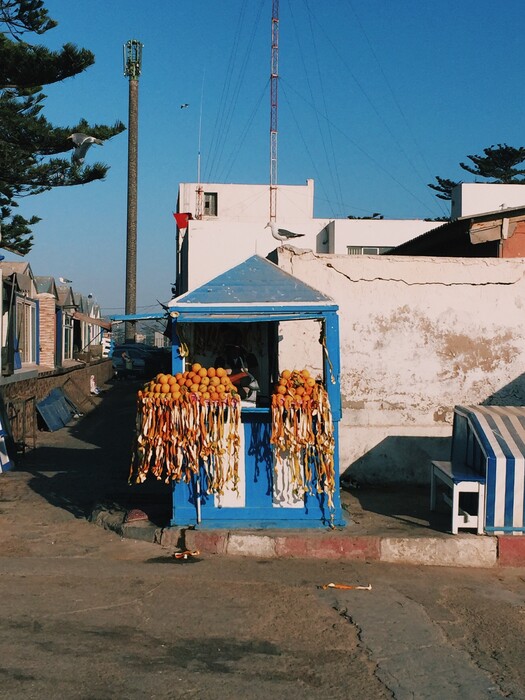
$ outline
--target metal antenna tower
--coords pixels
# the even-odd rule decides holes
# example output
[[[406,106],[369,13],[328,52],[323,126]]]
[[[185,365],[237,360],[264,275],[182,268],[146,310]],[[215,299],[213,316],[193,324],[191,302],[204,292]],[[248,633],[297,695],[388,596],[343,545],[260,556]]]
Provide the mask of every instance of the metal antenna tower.
[[[279,29],[279,0],[272,0],[271,39],[271,65],[270,88],[271,113],[270,118],[270,221],[276,221],[277,207],[277,134],[278,100],[278,51]]]

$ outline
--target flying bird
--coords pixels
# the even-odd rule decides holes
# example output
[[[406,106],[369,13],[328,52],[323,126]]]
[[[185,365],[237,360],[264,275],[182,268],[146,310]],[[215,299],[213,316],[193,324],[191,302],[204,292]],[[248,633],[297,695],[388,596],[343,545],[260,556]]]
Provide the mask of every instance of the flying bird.
[[[63,277],[59,277],[59,281],[63,284],[72,284],[72,281]]]
[[[304,236],[306,234],[301,234],[292,232],[283,228],[279,228],[276,222],[269,222],[264,228],[270,228],[273,237],[281,242],[285,242],[290,240]]]
[[[81,133],[74,133],[66,138],[73,140],[72,141],[75,147],[72,156],[72,161],[76,164],[83,164],[85,156],[88,150],[91,146],[93,144],[103,145],[103,140]]]
[[[181,109],[189,107],[189,103],[183,103],[185,104],[181,104],[180,107]]]

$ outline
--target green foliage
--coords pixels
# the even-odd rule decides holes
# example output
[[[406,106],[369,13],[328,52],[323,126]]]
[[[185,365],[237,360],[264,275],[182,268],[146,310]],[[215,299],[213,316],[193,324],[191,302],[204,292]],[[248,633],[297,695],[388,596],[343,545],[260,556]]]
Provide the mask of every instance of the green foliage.
[[[467,156],[472,162],[474,166],[464,163],[460,163],[460,167],[469,172],[477,176],[485,178],[492,178],[496,183],[503,184],[521,184],[525,183],[525,179],[519,176],[525,175],[525,169],[519,169],[514,167],[525,161],[525,147],[516,148],[503,144],[496,145],[483,149],[484,156],[474,155]]]
[[[467,155],[472,164],[460,162],[460,167],[478,177],[491,179],[494,184],[525,184],[525,170],[515,167],[525,161],[525,147],[515,148],[502,143],[483,149],[483,155]],[[436,176],[436,184],[428,184],[430,188],[438,192],[437,197],[444,200],[451,200],[451,191],[459,183],[452,180]]]
[[[15,38],[19,38],[25,31],[31,31],[37,34],[42,34],[50,29],[54,28],[57,24],[54,20],[50,19],[46,10],[43,5],[43,0],[3,0],[0,4],[0,21]]]
[[[2,244],[24,254],[31,249],[33,239],[30,228],[40,220],[36,215],[27,219],[12,212],[18,205],[17,200],[22,197],[38,194],[56,187],[81,185],[105,178],[109,166],[98,163],[83,167],[72,163],[70,158],[58,157],[74,147],[68,137],[71,133],[82,132],[106,140],[123,131],[125,127],[119,120],[112,126],[96,124],[90,125],[85,119],[72,126],[57,127],[48,122],[42,112],[46,96],[42,91],[42,87],[79,74],[93,64],[95,58],[91,52],[68,43],[59,51],[50,51],[46,47],[27,43],[22,37],[25,33],[42,34],[57,25],[49,16],[42,0],[0,0],[0,23],[4,32],[0,35],[0,205]]]
[[[452,189],[460,183],[449,179],[442,178],[436,175],[436,180],[437,184],[428,183],[428,187],[429,187],[439,193],[435,196],[446,201],[450,201],[451,197]]]

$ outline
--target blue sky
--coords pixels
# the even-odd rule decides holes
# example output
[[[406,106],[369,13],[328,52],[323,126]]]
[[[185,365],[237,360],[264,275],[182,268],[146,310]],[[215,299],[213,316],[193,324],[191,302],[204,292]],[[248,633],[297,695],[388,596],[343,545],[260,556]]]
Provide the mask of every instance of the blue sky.
[[[280,0],[278,155],[278,181],[282,184],[304,184],[307,178],[315,179],[315,216],[323,217],[366,216],[378,211],[386,218],[425,218],[448,215],[447,203],[441,203],[427,186],[436,176],[473,181],[458,163],[494,144],[525,145],[520,31],[525,15],[523,0],[439,0]],[[174,217],[179,182],[196,181],[199,126],[201,122],[201,180],[267,184],[269,176],[270,70],[271,0],[154,0],[46,0],[46,7],[59,26],[37,40],[54,49],[69,41],[93,51],[97,62],[81,75],[46,88],[46,118],[61,127],[85,118],[94,124],[128,120],[128,82],[122,70],[122,45],[131,38],[143,42],[143,69],[139,87],[138,254],[137,301],[138,311],[160,310],[157,301],[167,302],[175,275]],[[21,201],[20,213],[40,215],[43,221],[34,228],[35,244],[27,259],[36,275],[68,276],[76,290],[93,294],[107,314],[124,312],[127,174],[127,132],[89,151],[87,161],[102,160],[111,166],[106,180],[78,188],[60,189]]]

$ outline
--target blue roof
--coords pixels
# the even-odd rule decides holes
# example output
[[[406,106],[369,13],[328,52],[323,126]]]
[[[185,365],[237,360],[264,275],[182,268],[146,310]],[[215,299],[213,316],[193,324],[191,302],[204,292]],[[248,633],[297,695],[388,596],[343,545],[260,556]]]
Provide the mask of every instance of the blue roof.
[[[186,293],[171,301],[169,307],[175,307],[193,305],[246,305],[251,304],[259,306],[276,305],[335,306],[332,299],[286,272],[270,261],[259,256],[255,255],[196,289]]]

